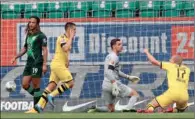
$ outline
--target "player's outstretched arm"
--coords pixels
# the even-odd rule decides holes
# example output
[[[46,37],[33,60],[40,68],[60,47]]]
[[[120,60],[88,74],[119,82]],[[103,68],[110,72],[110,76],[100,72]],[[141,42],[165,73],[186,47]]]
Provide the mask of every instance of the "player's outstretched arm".
[[[23,47],[19,53],[15,56],[14,57],[13,59],[12,57],[11,63],[13,64],[14,63],[16,59],[22,56],[27,52],[27,48],[25,47]]]
[[[144,49],[144,52],[147,56],[149,60],[153,65],[160,66],[162,64],[157,60],[149,53],[148,49]]]
[[[133,83],[138,83],[140,79],[139,77],[135,76],[131,76],[126,74],[121,71],[119,71],[119,76],[127,79]]]

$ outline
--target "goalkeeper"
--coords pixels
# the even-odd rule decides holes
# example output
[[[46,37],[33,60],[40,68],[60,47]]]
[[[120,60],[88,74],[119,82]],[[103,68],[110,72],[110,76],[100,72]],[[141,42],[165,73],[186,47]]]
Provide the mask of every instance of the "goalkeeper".
[[[96,112],[94,111],[103,112],[114,112],[115,110],[114,102],[116,97],[129,97],[130,99],[127,105],[125,110],[129,110],[132,109],[132,108],[136,102],[139,96],[137,92],[129,87],[125,85],[120,82],[120,77],[126,78],[127,79],[135,83],[136,83],[140,80],[138,77],[134,76],[130,76],[126,74],[125,74],[119,70],[119,56],[118,58],[119,53],[123,50],[122,41],[119,39],[113,39],[110,44],[111,46],[112,52],[109,54],[107,56],[105,60],[104,69],[104,78],[102,86],[102,96],[106,103],[107,107],[95,107],[95,109],[91,109],[87,112]]]

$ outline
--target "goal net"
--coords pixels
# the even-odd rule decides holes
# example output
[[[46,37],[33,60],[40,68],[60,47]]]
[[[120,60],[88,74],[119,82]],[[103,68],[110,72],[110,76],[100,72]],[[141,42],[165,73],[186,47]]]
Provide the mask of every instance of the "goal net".
[[[133,84],[124,79],[120,80],[125,84],[138,91],[141,98],[154,97],[163,93],[167,88],[166,72],[162,71],[159,67],[152,66],[143,52],[143,48],[148,48],[151,53],[160,61],[168,61],[173,55],[178,54],[182,56],[185,64],[189,66],[191,70],[189,86],[189,93],[190,97],[194,97],[194,0],[180,1],[165,1],[154,0],[150,1],[142,0],[133,1],[127,0],[102,0],[64,1],[60,0],[50,1],[23,1],[1,1],[1,39],[0,43],[1,49],[0,71],[1,85],[1,96],[3,101],[1,103],[1,110],[26,110],[23,108],[14,108],[14,101],[18,101],[17,106],[19,101],[31,100],[32,96],[22,89],[22,75],[26,61],[27,56],[25,55],[22,57],[18,58],[16,63],[11,64],[11,59],[22,49],[25,39],[25,32],[24,32],[30,16],[34,15],[41,18],[41,31],[47,36],[48,58],[48,71],[41,79],[41,89],[43,90],[47,85],[49,81],[50,71],[50,64],[55,52],[55,42],[58,36],[64,33],[64,26],[66,22],[74,22],[77,26],[75,39],[74,39],[70,56],[70,66],[69,68],[75,80],[75,85],[71,91],[67,91],[61,95],[56,97],[55,100],[60,100],[61,102],[57,104],[60,110],[67,100],[90,100],[92,101],[101,98],[102,84],[104,77],[104,60],[106,56],[110,51],[110,41],[114,38],[118,38],[122,40],[123,44],[123,52],[119,54],[121,70],[127,74],[138,76],[142,80],[137,84]],[[18,85],[15,92],[9,92],[5,91],[5,83],[12,80]],[[4,106],[6,104],[12,106]]]

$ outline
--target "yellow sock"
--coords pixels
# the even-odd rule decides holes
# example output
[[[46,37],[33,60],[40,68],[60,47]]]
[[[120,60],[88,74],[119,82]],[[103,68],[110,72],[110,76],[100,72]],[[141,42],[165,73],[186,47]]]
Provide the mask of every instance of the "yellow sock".
[[[154,111],[155,108],[154,107],[150,102],[147,106],[147,110]]]
[[[47,95],[51,92],[47,89],[45,89],[38,103],[41,107],[43,110],[45,108],[47,101]]]
[[[49,94],[54,97],[57,95],[61,94],[65,91],[69,89],[69,88],[68,84],[64,83],[62,84],[56,89],[52,92]]]

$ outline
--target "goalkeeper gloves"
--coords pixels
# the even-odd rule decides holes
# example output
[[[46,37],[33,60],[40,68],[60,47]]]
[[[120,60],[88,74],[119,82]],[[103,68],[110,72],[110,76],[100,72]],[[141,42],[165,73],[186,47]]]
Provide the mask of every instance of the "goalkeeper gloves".
[[[140,81],[140,78],[136,76],[133,76],[127,75],[127,79],[131,81],[131,82],[136,84],[137,83]]]
[[[114,96],[118,96],[118,95],[120,92],[120,90],[118,86],[116,81],[113,81],[112,84],[112,93]]]

